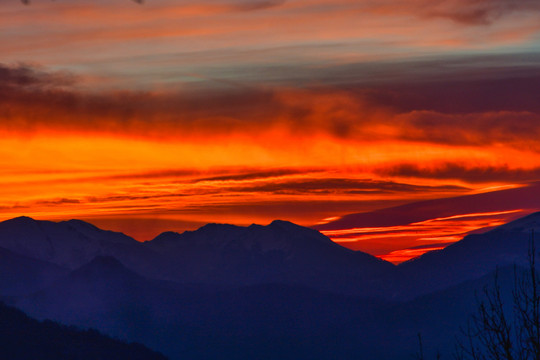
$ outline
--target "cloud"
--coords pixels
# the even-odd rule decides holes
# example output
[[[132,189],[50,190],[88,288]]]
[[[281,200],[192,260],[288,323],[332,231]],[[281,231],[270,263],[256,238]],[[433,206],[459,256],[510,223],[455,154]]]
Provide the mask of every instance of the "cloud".
[[[32,2],[29,0],[21,0],[22,3],[26,5],[28,5]],[[135,2],[139,4],[143,4],[144,2],[144,0],[132,0]]]
[[[448,0],[436,2],[428,0],[388,0],[386,1],[364,1],[360,2],[361,6],[379,15],[386,14],[393,14],[406,13],[416,15],[420,17],[437,18],[445,18],[457,23],[464,25],[489,25],[505,17],[517,12],[533,12],[540,11],[540,6],[537,1],[533,0]]]
[[[244,1],[233,3],[233,8],[238,10],[245,11],[254,11],[267,9],[277,7],[283,5],[287,0],[260,0],[256,1],[252,0],[244,0]]]
[[[259,184],[248,185],[241,187],[225,187],[225,190],[236,192],[268,192],[276,194],[306,194],[310,193],[317,194],[334,194],[338,193],[371,194],[397,193],[400,192],[409,193],[435,191],[463,191],[467,188],[452,185],[432,186],[425,186],[393,182],[391,181],[364,180],[337,178],[323,178],[321,179],[308,179],[280,180]]]
[[[360,227],[381,227],[406,225],[436,218],[450,217],[460,214],[467,214],[521,210],[539,210],[538,200],[540,193],[540,182],[535,182],[525,186],[521,187],[461,196],[428,200],[401,205],[396,207],[360,213],[346,215],[335,221],[329,223],[316,226],[319,230],[331,230],[348,229]]]
[[[533,12],[540,11],[540,4],[534,0],[477,0],[453,0],[455,1],[432,2],[427,2],[428,6],[424,13],[429,16],[448,18],[459,23],[471,25],[489,25],[503,17],[516,12]]]
[[[461,114],[447,114],[430,111],[414,111],[395,117],[402,122],[400,138],[415,141],[425,141],[455,145],[482,145],[505,144],[525,147],[540,151],[538,140],[540,136],[540,115],[528,112],[496,112]]]
[[[65,72],[54,72],[46,71],[41,68],[34,65],[23,64],[19,64],[12,66],[8,66],[0,63],[0,87],[19,88],[29,88],[38,89],[73,85],[76,81],[76,77],[72,74]]]
[[[385,176],[411,177],[429,179],[455,179],[464,181],[468,183],[509,182],[514,182],[521,183],[535,180],[540,178],[540,167],[530,168],[532,169],[514,168],[507,166],[485,166],[479,165],[475,166],[453,163],[444,163],[433,166],[425,166],[418,164],[400,164],[389,168],[374,170],[379,174]]]
[[[192,91],[162,92],[115,91],[96,93],[85,92],[77,89],[76,77],[65,73],[48,72],[28,66],[4,66],[0,66],[0,115],[4,120],[0,125],[0,130],[18,132],[25,135],[44,131],[112,134],[116,136],[168,139],[174,140],[195,138],[202,142],[254,141],[263,146],[274,148],[288,139],[305,139],[325,137],[340,141],[364,143],[385,142],[427,143],[457,147],[471,146],[475,147],[498,146],[540,152],[540,110],[530,90],[537,83],[526,80],[499,84],[498,98],[504,98],[506,93],[513,100],[521,93],[531,101],[520,104],[525,108],[534,103],[528,110],[521,110],[518,101],[515,110],[482,111],[488,96],[481,90],[476,96],[478,105],[472,104],[464,95],[450,98],[442,95],[457,94],[460,87],[464,89],[479,83],[463,81],[454,91],[439,93],[440,98],[449,98],[444,105],[432,105],[430,93],[434,85],[426,83],[367,87],[327,86],[306,87],[302,89],[264,86],[227,89],[198,88]],[[489,81],[480,86],[480,90],[488,88]],[[510,90],[505,84],[517,85]],[[468,102],[467,106],[460,107],[460,102]]]
[[[306,169],[304,168],[300,169],[286,168],[281,169],[276,169],[261,171],[255,171],[240,173],[236,173],[225,175],[221,175],[197,179],[193,182],[227,182],[232,181],[239,182],[237,181],[258,180],[265,180],[271,178],[277,178],[292,175],[306,174],[325,171],[322,169]]]

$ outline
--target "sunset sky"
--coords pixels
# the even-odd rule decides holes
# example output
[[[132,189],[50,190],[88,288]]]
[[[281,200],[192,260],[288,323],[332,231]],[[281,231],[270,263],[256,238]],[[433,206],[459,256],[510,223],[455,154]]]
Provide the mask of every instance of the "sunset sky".
[[[191,230],[211,221],[247,225],[281,219],[319,228],[340,244],[399,262],[430,249],[440,248],[479,228],[495,225],[540,209],[540,2],[536,0],[288,0],[147,0],[141,4],[127,0],[33,0],[27,5],[15,0],[0,0],[0,221],[22,215],[51,220],[81,218],[107,229],[122,231],[142,241],[151,239],[163,230]],[[362,212],[361,217],[341,217]]]

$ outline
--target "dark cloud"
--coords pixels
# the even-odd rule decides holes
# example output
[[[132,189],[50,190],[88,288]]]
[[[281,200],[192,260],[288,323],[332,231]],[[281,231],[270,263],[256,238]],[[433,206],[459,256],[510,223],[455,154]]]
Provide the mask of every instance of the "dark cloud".
[[[442,217],[454,216],[460,214],[465,214],[506,211],[513,211],[517,209],[536,211],[540,208],[538,201],[540,194],[540,182],[536,182],[526,186],[522,187],[462,196],[439,199],[421,201],[384,209],[361,213],[351,214],[342,217],[338,220],[315,227],[320,230],[326,230],[345,229],[359,227],[372,227],[399,226]]]
[[[540,115],[527,112],[506,112],[462,114],[447,114],[428,111],[417,111],[397,117],[403,121],[402,131],[400,138],[408,140],[458,145],[480,145],[503,144],[512,144],[538,151],[540,150]]]
[[[376,170],[380,175],[389,176],[397,176],[412,177],[434,179],[453,179],[462,180],[469,183],[502,182],[515,182],[522,183],[535,180],[540,178],[540,167],[531,169],[510,168],[509,166],[480,166],[472,167],[454,163],[446,163],[431,167],[424,167],[414,164],[402,164],[388,168]]]
[[[0,87],[16,88],[20,87],[24,88],[28,87],[39,88],[46,88],[73,85],[76,80],[75,76],[66,72],[49,72],[42,70],[38,67],[25,64],[20,64],[13,66],[7,66],[0,63]]]
[[[157,194],[141,195],[113,195],[115,194],[104,196],[92,196],[86,197],[82,200],[78,200],[84,203],[95,203],[118,202],[134,201],[149,200],[155,200],[173,198],[179,198],[183,197],[188,196],[188,194],[178,193],[155,193]],[[143,207],[148,205],[146,204],[140,206]]]
[[[367,11],[371,11],[378,15],[383,14],[409,14],[424,18],[444,18],[463,25],[476,26],[492,24],[505,17],[513,14],[517,12],[536,12],[540,10],[540,4],[535,0],[446,0],[442,1],[420,0],[365,0],[358,3]]]
[[[468,189],[463,187],[447,185],[437,186],[425,186],[392,182],[388,181],[364,180],[333,178],[327,179],[314,179],[300,180],[278,181],[254,185],[249,185],[241,187],[227,187],[227,191],[240,192],[266,192],[278,194],[304,194],[308,193],[319,194],[329,194],[345,192],[353,192],[357,194],[379,194],[395,192],[402,192],[409,193],[435,191],[463,191]]]
[[[197,182],[228,181],[235,181],[258,180],[291,175],[306,174],[315,172],[319,172],[326,171],[323,169],[289,169],[285,168],[283,169],[276,169],[265,171],[256,171],[252,172],[231,174],[215,176],[197,179],[193,182]]]
[[[60,129],[64,131],[81,130],[142,134],[146,136],[198,132],[221,133],[232,131],[240,127],[267,121],[272,114],[272,107],[274,95],[271,91],[260,90],[256,91],[215,91],[157,94],[150,92],[111,92],[96,94],[91,94],[59,86],[67,84],[72,77],[56,73],[44,73],[26,66],[0,66],[0,114],[6,121],[1,126],[16,130],[33,131],[44,127]]]
[[[470,25],[489,25],[501,18],[515,12],[525,12],[540,11],[540,5],[538,1],[534,0],[452,0],[448,1],[436,2],[427,1],[427,7],[422,11],[425,15],[430,16],[447,18],[459,23]]]
[[[56,205],[75,204],[79,204],[82,202],[81,201],[77,199],[61,198],[62,199],[49,200],[45,200],[37,201],[36,204],[41,205]]]
[[[282,5],[287,1],[283,0],[246,0],[236,3],[234,3],[233,8],[237,10],[244,11],[254,11],[277,7]]]
[[[423,81],[405,78],[385,83],[364,83],[321,86],[301,89],[257,87],[226,89],[199,89],[189,92],[164,93],[144,92],[112,92],[96,94],[85,93],[66,86],[73,84],[75,77],[62,73],[50,73],[27,66],[0,66],[0,115],[4,120],[0,127],[25,133],[47,128],[63,131],[85,131],[129,134],[144,137],[209,136],[213,135],[228,136],[236,133],[258,135],[272,128],[286,129],[295,136],[308,136],[315,133],[322,133],[333,137],[363,140],[389,139],[387,134],[378,134],[372,130],[373,125],[382,125],[393,129],[391,137],[402,140],[459,145],[471,145],[502,144],[540,151],[540,99],[536,90],[540,85],[540,66],[532,69],[524,65],[522,70],[514,70],[504,75],[504,59],[482,58],[493,65],[493,72],[487,66],[470,78],[467,74],[480,67],[480,60],[467,65],[465,60],[429,63],[432,70],[419,73]],[[462,69],[455,73],[443,71],[436,73],[437,67]],[[413,73],[421,64],[402,68]],[[525,63],[540,59],[531,55]]]
[[[30,0],[21,0],[22,3],[26,5],[29,5],[31,3]],[[144,0],[132,0],[135,2],[139,4],[143,4],[144,2]]]

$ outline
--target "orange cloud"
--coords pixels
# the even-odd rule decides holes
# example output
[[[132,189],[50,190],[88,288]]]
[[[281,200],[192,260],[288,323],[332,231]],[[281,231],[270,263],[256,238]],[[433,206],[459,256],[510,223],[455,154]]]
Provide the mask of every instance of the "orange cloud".
[[[535,112],[496,112],[457,114],[432,111],[402,111],[365,91],[327,87],[300,89],[275,87],[242,89],[232,92],[204,89],[191,92],[114,92],[90,93],[76,89],[77,78],[65,73],[56,73],[26,66],[4,67],[0,68],[0,112],[5,121],[0,124],[0,165],[4,170],[0,180],[0,212],[4,218],[23,214],[51,218],[79,217],[92,218],[137,216],[141,218],[157,217],[188,223],[219,221],[240,223],[265,222],[282,217],[308,226],[328,217],[418,200],[474,193],[493,186],[511,186],[537,178],[540,157],[534,143],[538,130]],[[371,250],[381,249],[379,234],[371,234]],[[402,232],[395,244],[411,244],[410,236]],[[431,237],[443,236],[444,228],[437,228],[424,235]]]

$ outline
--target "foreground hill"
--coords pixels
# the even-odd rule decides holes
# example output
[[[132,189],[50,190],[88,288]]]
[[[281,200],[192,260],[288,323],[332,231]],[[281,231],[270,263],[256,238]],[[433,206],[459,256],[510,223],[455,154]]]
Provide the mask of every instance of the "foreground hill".
[[[109,359],[144,360],[162,360],[167,359],[162,355],[152,351],[139,344],[128,344],[105,336],[95,331],[84,331],[60,325],[51,321],[40,322],[27,316],[20,311],[0,303],[0,358],[5,359],[30,360],[40,359],[45,360],[69,360],[73,359],[84,360]]]

